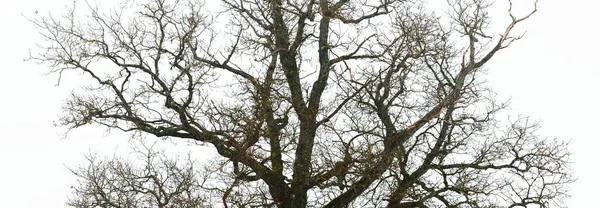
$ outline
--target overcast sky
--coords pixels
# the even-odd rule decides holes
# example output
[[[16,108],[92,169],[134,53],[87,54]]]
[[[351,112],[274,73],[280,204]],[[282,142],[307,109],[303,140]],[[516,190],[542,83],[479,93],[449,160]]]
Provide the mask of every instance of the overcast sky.
[[[512,98],[511,111],[516,114],[530,115],[542,121],[541,134],[551,138],[555,137],[572,141],[571,149],[574,154],[574,169],[579,180],[570,187],[573,197],[568,200],[569,207],[598,207],[597,189],[600,185],[598,169],[600,138],[598,134],[600,114],[600,71],[597,64],[600,58],[600,11],[600,1],[592,0],[540,0],[539,11],[518,29],[528,29],[525,38],[498,54],[488,66],[490,72],[488,80],[502,98]],[[0,7],[0,173],[0,197],[2,207],[20,208],[25,207],[63,207],[73,179],[65,167],[83,163],[83,153],[96,152],[109,155],[116,150],[123,151],[128,148],[127,135],[115,131],[108,134],[100,129],[86,128],[74,132],[66,139],[61,139],[60,134],[64,131],[52,126],[61,111],[60,107],[72,87],[80,83],[76,80],[67,80],[56,87],[56,76],[42,76],[48,71],[47,67],[24,61],[29,49],[35,49],[32,44],[41,40],[35,29],[22,15],[33,16],[36,10],[43,14],[52,11],[59,15],[72,0],[20,0],[16,1],[3,1]],[[178,145],[175,149],[185,152],[197,148]],[[441,0],[430,0],[431,4],[446,2]],[[505,4],[505,0],[496,0],[500,4]],[[493,14],[501,14],[505,11],[498,11]]]

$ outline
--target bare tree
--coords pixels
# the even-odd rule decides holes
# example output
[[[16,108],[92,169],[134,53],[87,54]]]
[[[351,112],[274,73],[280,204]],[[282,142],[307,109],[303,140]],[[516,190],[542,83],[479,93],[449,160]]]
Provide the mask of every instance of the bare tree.
[[[59,19],[50,15],[33,20],[46,39],[32,59],[50,65],[54,73],[79,72],[95,81],[83,92],[74,94],[66,103],[61,123],[71,129],[90,124],[132,132],[140,132],[160,137],[185,139],[199,144],[211,144],[218,153],[218,160],[203,168],[203,188],[209,196],[218,195],[219,201],[210,202],[227,207],[359,207],[495,207],[560,206],[567,194],[565,185],[572,181],[567,143],[541,138],[537,135],[538,124],[525,117],[509,120],[499,119],[508,104],[498,101],[483,80],[485,65],[496,54],[521,37],[512,35],[512,29],[537,11],[537,1],[530,13],[520,16],[514,14],[511,0],[508,15],[511,20],[503,31],[489,31],[491,19],[487,11],[491,4],[484,0],[448,0],[446,12],[432,12],[419,0],[221,0],[221,7],[209,7],[198,1],[141,0],[124,2],[121,7],[105,11],[89,3],[83,11],[72,9]]]

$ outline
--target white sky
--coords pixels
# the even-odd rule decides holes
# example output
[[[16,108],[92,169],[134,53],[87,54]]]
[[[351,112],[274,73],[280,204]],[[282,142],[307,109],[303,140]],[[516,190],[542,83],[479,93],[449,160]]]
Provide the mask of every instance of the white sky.
[[[542,121],[542,135],[572,140],[571,150],[574,154],[574,169],[579,180],[570,187],[573,197],[568,200],[569,207],[597,207],[597,189],[600,185],[597,169],[600,141],[597,133],[600,113],[596,108],[600,106],[600,72],[598,65],[600,42],[600,11],[600,1],[592,0],[540,0],[539,12],[519,27],[528,31],[525,38],[499,54],[487,66],[490,70],[489,80],[495,90],[504,98],[512,98],[512,112],[531,116]],[[33,16],[35,12],[61,11],[72,0],[21,0],[2,2],[0,9],[0,83],[0,197],[3,207],[63,207],[73,178],[67,171],[66,166],[72,167],[83,162],[83,153],[94,152],[110,154],[117,150],[123,151],[128,148],[127,135],[114,131],[108,137],[106,132],[91,128],[85,128],[74,132],[66,139],[60,140],[61,130],[54,127],[53,122],[61,111],[60,106],[77,80],[64,82],[55,88],[56,76],[42,76],[49,68],[23,61],[33,43],[41,41],[36,30],[22,15]],[[176,148],[184,153],[190,150],[205,151],[179,144]],[[441,0],[432,0],[430,4],[445,2]],[[500,10],[494,14],[506,14]],[[497,0],[501,5],[505,0]]]

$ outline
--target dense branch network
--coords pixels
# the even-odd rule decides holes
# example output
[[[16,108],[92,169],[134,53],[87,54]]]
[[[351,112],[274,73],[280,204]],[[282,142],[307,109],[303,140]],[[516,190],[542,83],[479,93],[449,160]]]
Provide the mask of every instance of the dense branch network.
[[[220,155],[205,170],[198,188],[215,197],[203,197],[210,203],[226,206],[329,207],[367,206],[372,207],[525,207],[532,204],[544,207],[559,203],[566,196],[565,185],[572,181],[566,144],[558,140],[549,141],[536,135],[538,124],[524,117],[507,122],[497,119],[507,105],[497,101],[482,79],[484,65],[521,36],[512,36],[513,28],[537,11],[537,1],[532,12],[520,18],[512,13],[513,5],[509,0],[511,20],[505,30],[490,36],[488,8],[492,5],[483,0],[449,0],[445,16],[429,11],[422,1],[386,0],[223,0],[218,8],[210,8],[197,1],[131,1],[106,12],[89,3],[83,14],[73,9],[60,19],[50,16],[33,19],[46,39],[32,59],[52,65],[54,73],[81,72],[94,82],[81,93],[75,93],[66,103],[61,123],[71,128],[94,124],[125,131],[142,132],[160,137],[179,138],[212,145]]]

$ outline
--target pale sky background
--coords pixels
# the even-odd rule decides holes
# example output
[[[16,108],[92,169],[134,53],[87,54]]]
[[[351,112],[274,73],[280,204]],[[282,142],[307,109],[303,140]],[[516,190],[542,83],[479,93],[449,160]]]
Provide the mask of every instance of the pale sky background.
[[[498,54],[488,66],[490,72],[488,80],[502,98],[512,98],[511,113],[529,115],[542,121],[541,135],[572,140],[573,165],[578,181],[571,186],[572,197],[568,201],[569,207],[599,207],[597,190],[600,186],[599,168],[600,138],[598,134],[600,114],[597,110],[600,106],[600,71],[597,63],[600,59],[600,0],[540,0],[538,13],[518,28],[528,30],[525,38]],[[0,199],[2,207],[12,208],[63,207],[74,177],[65,169],[82,163],[84,153],[93,152],[110,155],[117,150],[126,152],[128,146],[126,134],[114,131],[108,136],[102,129],[86,128],[75,131],[66,139],[60,139],[61,130],[52,125],[58,117],[61,105],[73,86],[77,84],[77,80],[64,80],[60,87],[55,86],[57,76],[42,76],[48,71],[47,67],[24,61],[29,49],[35,49],[32,44],[41,40],[34,27],[21,15],[32,16],[37,9],[41,13],[52,11],[59,15],[72,0],[4,0],[0,8]],[[166,145],[184,154],[188,151],[205,151],[195,147]],[[446,2],[441,0],[430,0],[431,4]],[[497,0],[497,4],[506,4],[505,0]],[[494,14],[507,14],[497,10]],[[507,16],[497,16],[503,19]]]

